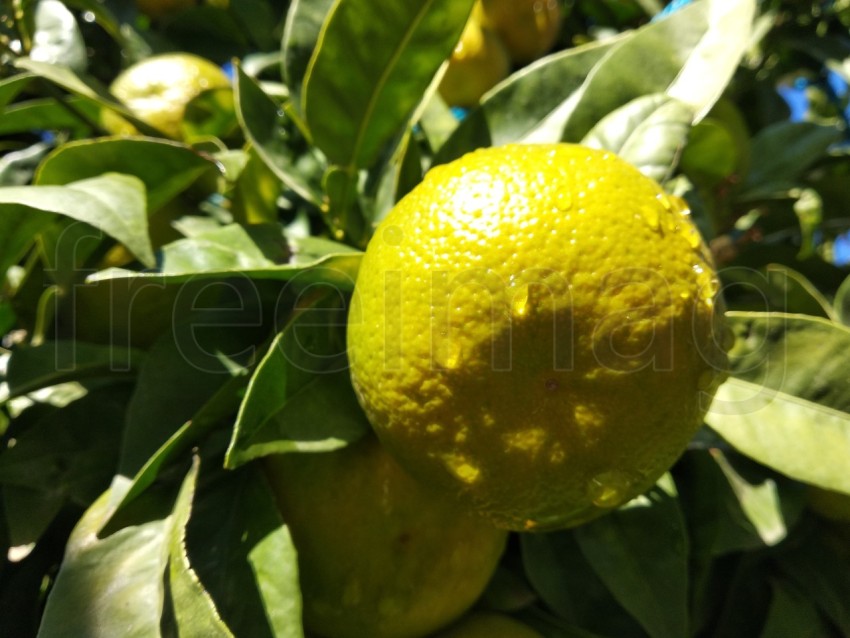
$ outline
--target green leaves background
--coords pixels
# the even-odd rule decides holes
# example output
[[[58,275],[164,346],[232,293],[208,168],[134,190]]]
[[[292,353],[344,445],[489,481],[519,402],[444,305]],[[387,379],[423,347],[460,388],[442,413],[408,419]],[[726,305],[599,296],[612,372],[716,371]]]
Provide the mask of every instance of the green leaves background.
[[[0,42],[20,44],[0,52],[0,334],[4,335],[0,355],[0,634],[20,636],[302,636],[296,550],[259,469],[269,453],[323,453],[346,445],[368,432],[345,368],[345,311],[363,249],[377,222],[430,168],[479,147],[514,142],[578,142],[615,151],[686,199],[721,268],[733,370],[688,451],[655,488],[610,515],[577,529],[547,534],[516,534],[480,606],[515,615],[547,636],[850,636],[847,525],[814,514],[806,503],[812,488],[850,494],[850,367],[847,362],[850,277],[833,257],[850,208],[847,122],[813,93],[807,121],[790,121],[775,86],[831,68],[848,79],[848,9],[776,0],[699,0],[664,16],[659,2],[567,2],[568,17],[555,52],[515,72],[459,120],[436,93],[435,83],[472,7],[472,2],[367,0],[204,3],[153,23],[125,3],[77,1],[41,5],[68,19],[45,23],[32,2],[0,25]],[[186,50],[226,63],[235,60],[233,97],[239,128],[215,117],[188,128],[187,142],[164,140],[115,100],[105,88],[122,65],[162,50]],[[120,112],[148,136],[112,138],[99,128],[102,108]],[[50,35],[83,56],[31,56],[34,35],[49,28],[68,30]]]

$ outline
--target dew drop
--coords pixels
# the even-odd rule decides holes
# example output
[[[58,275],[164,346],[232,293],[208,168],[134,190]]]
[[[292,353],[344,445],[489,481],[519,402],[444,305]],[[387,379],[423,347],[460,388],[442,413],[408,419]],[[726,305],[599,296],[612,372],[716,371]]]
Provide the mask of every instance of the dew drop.
[[[526,316],[530,309],[529,305],[530,297],[529,285],[525,285],[520,288],[514,296],[511,305],[512,312],[514,316],[520,318]]]
[[[699,231],[696,227],[691,225],[684,226],[684,231],[683,233],[689,245],[693,249],[699,249],[702,244],[702,239],[701,235]]]
[[[640,212],[643,219],[645,221],[652,231],[657,232],[660,230],[660,216],[657,209],[653,207],[642,207]]]
[[[443,339],[437,345],[435,355],[436,362],[442,367],[449,370],[453,370],[458,368],[461,362],[462,349],[460,345],[457,341],[453,341],[449,339]]]
[[[555,198],[555,204],[558,209],[563,212],[569,211],[572,207],[573,204],[572,197],[569,191],[565,190],[561,190],[556,193]]]
[[[622,470],[609,470],[598,474],[591,479],[588,486],[588,494],[595,506],[608,509],[618,507],[632,496],[631,490],[639,478],[635,474]]]

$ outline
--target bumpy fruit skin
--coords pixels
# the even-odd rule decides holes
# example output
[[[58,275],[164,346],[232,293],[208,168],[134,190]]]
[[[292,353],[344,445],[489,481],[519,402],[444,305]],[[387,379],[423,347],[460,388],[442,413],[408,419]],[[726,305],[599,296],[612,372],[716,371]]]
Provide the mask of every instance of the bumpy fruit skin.
[[[541,634],[526,625],[503,614],[484,612],[475,612],[466,617],[448,629],[438,634],[435,638],[543,638]]]
[[[298,555],[305,629],[327,638],[414,638],[430,634],[458,618],[475,602],[488,582],[503,552],[507,535],[479,517],[460,510],[453,501],[411,479],[382,448],[375,437],[370,436],[344,449],[328,453],[295,453],[269,457],[266,466],[283,518],[289,526]]]
[[[471,107],[475,105],[486,92],[507,76],[510,70],[510,60],[503,44],[494,31],[482,27],[474,13],[465,27],[461,37],[450,58],[448,66],[439,86],[439,92],[446,102],[453,106]]]
[[[352,380],[359,399],[383,443],[415,477],[446,490],[508,530],[538,530],[568,527],[590,520],[647,490],[675,461],[700,425],[727,365],[726,354],[721,348],[721,316],[714,304],[719,285],[707,251],[683,201],[665,194],[659,185],[613,154],[574,145],[514,145],[482,149],[434,170],[394,208],[377,229],[362,261],[349,314],[348,341]]]
[[[175,139],[181,138],[181,125],[188,103],[204,91],[215,89],[230,89],[230,81],[220,67],[205,59],[188,53],[175,53],[149,57],[125,69],[110,85],[110,92],[121,101],[140,119]],[[102,118],[105,128],[115,134],[135,134],[137,129],[112,111],[104,111]]]
[[[556,40],[562,24],[562,12],[559,0],[482,0],[482,24],[496,31],[504,43],[513,61],[522,64],[530,62],[542,56],[552,48]]]

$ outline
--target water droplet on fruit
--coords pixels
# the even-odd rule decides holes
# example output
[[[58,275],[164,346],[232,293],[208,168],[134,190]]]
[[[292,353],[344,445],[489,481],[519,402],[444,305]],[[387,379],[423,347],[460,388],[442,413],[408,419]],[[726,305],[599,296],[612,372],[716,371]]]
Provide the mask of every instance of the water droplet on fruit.
[[[462,349],[459,342],[444,338],[437,344],[435,354],[435,361],[442,367],[449,370],[453,370],[458,368],[461,362]]]
[[[652,231],[657,232],[661,229],[659,211],[655,208],[646,206],[641,208],[641,215],[644,221],[645,221]]]
[[[686,225],[683,230],[685,238],[692,249],[697,249],[701,247],[702,243],[702,238],[698,229],[692,225]]]
[[[629,499],[632,495],[631,490],[639,478],[633,473],[622,470],[609,470],[598,474],[592,478],[588,486],[588,494],[595,506],[608,509],[617,507]]]
[[[529,307],[530,293],[528,285],[523,285],[516,293],[513,298],[511,306],[512,312],[514,316],[520,318],[526,316],[530,309]]]
[[[572,207],[573,203],[572,201],[572,197],[569,191],[565,190],[559,190],[555,196],[555,204],[558,209],[563,212],[569,211]]]

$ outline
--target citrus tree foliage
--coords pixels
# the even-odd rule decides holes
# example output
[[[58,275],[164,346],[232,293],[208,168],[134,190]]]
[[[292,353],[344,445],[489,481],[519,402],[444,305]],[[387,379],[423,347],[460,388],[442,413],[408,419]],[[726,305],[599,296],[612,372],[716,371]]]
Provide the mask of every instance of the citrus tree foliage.
[[[614,151],[687,200],[718,265],[730,329],[731,372],[688,450],[655,488],[616,511],[572,531],[515,534],[478,608],[510,614],[548,637],[850,636],[850,523],[833,520],[812,493],[850,498],[850,261],[849,4],[841,1],[739,0],[563,2],[565,21],[553,52],[514,71],[461,118],[442,101],[435,87],[472,7],[472,0],[316,0],[177,3],[172,12],[146,14],[120,0],[10,0],[0,13],[0,636],[302,636],[296,551],[260,466],[263,455],[325,452],[344,447],[370,431],[348,380],[344,342],[346,311],[362,252],[375,226],[428,169],[479,147],[516,142],[577,142]],[[179,139],[166,139],[106,89],[124,66],[165,50],[192,52],[229,68],[234,91],[201,93],[188,104]],[[104,110],[129,120],[139,135],[117,138],[104,129]]]

